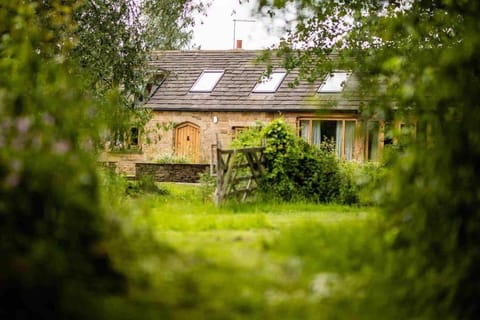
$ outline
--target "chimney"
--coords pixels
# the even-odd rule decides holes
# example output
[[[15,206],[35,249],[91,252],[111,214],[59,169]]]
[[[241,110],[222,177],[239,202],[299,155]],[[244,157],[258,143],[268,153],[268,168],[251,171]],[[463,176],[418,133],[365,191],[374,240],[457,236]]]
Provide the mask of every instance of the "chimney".
[[[242,49],[242,40],[236,40],[236,49]]]

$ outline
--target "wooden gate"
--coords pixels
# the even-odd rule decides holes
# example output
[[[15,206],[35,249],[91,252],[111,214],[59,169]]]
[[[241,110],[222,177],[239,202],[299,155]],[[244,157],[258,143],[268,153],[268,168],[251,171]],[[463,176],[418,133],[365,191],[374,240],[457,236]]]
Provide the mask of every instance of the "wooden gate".
[[[199,163],[200,137],[200,132],[199,127],[191,123],[185,123],[176,127],[175,136],[175,152],[176,156],[186,158],[190,160],[194,163]]]
[[[215,193],[215,203],[218,204],[229,198],[235,198],[244,201],[251,192],[258,186],[259,182],[264,173],[264,161],[263,152],[266,147],[257,147],[237,149],[222,149],[217,147],[217,185]]]

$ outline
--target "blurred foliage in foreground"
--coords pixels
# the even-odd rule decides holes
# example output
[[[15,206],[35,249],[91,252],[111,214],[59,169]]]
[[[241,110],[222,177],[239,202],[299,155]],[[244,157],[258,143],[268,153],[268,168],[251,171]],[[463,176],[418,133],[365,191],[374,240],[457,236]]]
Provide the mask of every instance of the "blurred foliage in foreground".
[[[377,112],[388,111],[392,100],[400,115],[413,116],[425,130],[392,161],[393,171],[385,187],[387,222],[378,229],[375,221],[362,218],[363,212],[335,214],[330,211],[315,223],[315,209],[296,203],[281,212],[277,203],[260,206],[230,207],[227,215],[201,202],[189,204],[195,191],[172,198],[161,197],[127,206],[116,196],[114,185],[103,190],[112,190],[110,203],[107,196],[100,197],[94,163],[88,151],[95,139],[90,134],[96,123],[94,104],[85,97],[74,77],[78,69],[67,62],[63,53],[71,48],[70,37],[56,38],[72,26],[68,1],[28,2],[4,0],[0,8],[0,239],[0,318],[30,319],[159,318],[277,318],[448,319],[473,319],[479,314],[480,216],[479,177],[480,151],[479,70],[480,44],[478,19],[480,7],[475,1],[412,1],[410,6],[398,7],[401,2],[324,0],[316,14],[324,18],[330,13],[350,15],[359,20],[352,32],[354,42],[350,53],[360,64],[351,66],[353,71],[372,78],[370,90],[378,89]],[[338,216],[355,218],[345,223],[334,225]],[[339,19],[322,24],[331,32],[332,24],[346,21]],[[319,45],[313,53],[330,54]],[[169,215],[170,212],[182,212],[185,216]],[[262,236],[257,238],[253,230],[261,230]],[[382,80],[386,87],[374,87]],[[313,19],[312,26],[323,26]],[[309,1],[300,1],[305,5],[315,5]],[[298,24],[306,32],[309,26]],[[291,212],[296,216],[283,218]],[[292,223],[297,218],[304,223]]]
[[[299,68],[302,77],[311,80],[323,77],[335,70],[349,70],[360,79],[359,93],[369,102],[361,107],[365,118],[416,122],[416,140],[409,143],[392,161],[392,169],[384,189],[384,208],[389,218],[388,238],[397,263],[385,271],[390,282],[389,300],[380,314],[392,314],[392,318],[441,319],[476,319],[480,313],[480,275],[478,271],[480,267],[480,160],[480,89],[480,5],[478,1],[453,0],[419,0],[405,1],[343,0],[306,1],[294,0],[280,1],[262,0],[259,5],[274,8],[297,10],[297,24],[275,52],[282,56],[286,69]]]
[[[64,52],[71,46],[70,39],[63,39],[54,45],[50,42],[73,25],[70,19],[70,7],[62,5],[63,1],[52,1],[50,6],[41,7],[39,3],[5,0],[0,7],[0,152],[0,319],[91,319],[100,314],[96,299],[97,295],[124,291],[125,283],[122,276],[111,267],[110,258],[102,238],[103,221],[100,206],[95,160],[92,156],[96,124],[94,104],[85,97],[74,74],[78,70],[64,59]]]
[[[106,225],[99,193],[99,187],[94,152],[106,130],[113,134],[129,128],[132,124],[134,97],[144,93],[143,81],[150,81],[145,65],[147,48],[167,46],[186,45],[191,38],[188,28],[192,22],[188,15],[194,10],[202,10],[203,5],[186,0],[156,2],[156,21],[144,20],[137,1],[130,0],[72,1],[23,1],[3,0],[0,5],[0,313],[0,319],[86,319],[103,318],[102,296],[126,292],[126,282],[123,275],[112,269],[109,247],[104,235],[110,224]],[[146,180],[133,188],[146,189],[157,188]],[[163,33],[166,38],[157,40],[154,45],[150,41]],[[138,114],[141,121],[145,121],[148,115]],[[145,5],[153,2],[144,0]]]

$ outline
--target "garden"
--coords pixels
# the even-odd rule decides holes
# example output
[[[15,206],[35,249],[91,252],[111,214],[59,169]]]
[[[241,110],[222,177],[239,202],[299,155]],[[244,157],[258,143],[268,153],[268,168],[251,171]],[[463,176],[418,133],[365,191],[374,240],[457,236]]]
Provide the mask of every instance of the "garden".
[[[293,319],[370,318],[377,312],[387,313],[381,305],[373,306],[372,301],[381,302],[371,285],[382,277],[382,271],[390,262],[386,258],[387,245],[383,234],[384,218],[371,198],[374,187],[384,175],[380,164],[346,163],[337,159],[327,146],[319,148],[305,144],[280,118],[263,127],[256,127],[241,134],[233,146],[247,146],[266,139],[265,161],[266,171],[255,193],[244,202],[234,198],[217,205],[213,202],[214,179],[207,174],[202,175],[200,184],[156,183],[152,176],[144,176],[138,181],[128,181],[112,172],[104,172],[101,177],[104,202],[110,227],[106,234],[109,251],[114,268],[124,275],[127,290],[123,294],[105,299],[108,317],[126,319],[131,317],[181,319]],[[298,178],[308,171],[312,179]],[[382,297],[386,305],[389,297]]]
[[[347,302],[353,307],[357,302],[355,297],[375,275],[372,268],[381,265],[381,245],[374,239],[383,218],[374,207],[323,205],[305,202],[253,202],[244,204],[230,203],[219,207],[203,200],[201,185],[163,183],[156,185],[161,193],[146,193],[122,201],[122,216],[113,216],[117,224],[110,244],[114,265],[126,276],[129,289],[127,295],[106,299],[105,303],[113,305],[109,312],[115,312],[108,317],[124,319],[139,317],[143,319],[192,319],[328,319],[339,316],[355,316],[354,309],[339,309],[339,304]],[[129,183],[120,181],[120,186]]]

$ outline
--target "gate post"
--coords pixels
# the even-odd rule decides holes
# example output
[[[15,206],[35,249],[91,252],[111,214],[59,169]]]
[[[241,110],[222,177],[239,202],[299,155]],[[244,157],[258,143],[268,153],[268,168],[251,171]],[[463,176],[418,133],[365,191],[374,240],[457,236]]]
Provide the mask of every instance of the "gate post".
[[[215,193],[214,197],[214,201],[217,206],[222,200],[223,198],[222,190],[223,190],[222,186],[223,182],[224,164],[221,151],[222,146],[220,141],[219,141],[217,136],[217,151],[216,149],[217,165],[216,180],[217,180]]]

